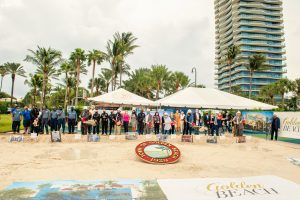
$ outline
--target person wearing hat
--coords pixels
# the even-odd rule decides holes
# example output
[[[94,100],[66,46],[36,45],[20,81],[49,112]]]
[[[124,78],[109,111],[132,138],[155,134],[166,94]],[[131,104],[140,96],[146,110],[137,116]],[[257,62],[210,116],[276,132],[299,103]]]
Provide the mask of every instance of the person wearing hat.
[[[60,130],[62,127],[62,133],[65,133],[65,117],[66,119],[65,115],[65,111],[64,113],[62,106],[61,108],[61,105],[57,111],[57,118],[58,122],[57,126],[57,130]]]
[[[12,113],[12,128],[14,135],[17,131],[18,134],[20,130],[20,126],[22,118],[22,114],[18,106],[17,105],[15,109]]]
[[[280,129],[280,120],[274,112],[272,119],[271,128],[271,139],[272,141],[275,135],[275,139],[277,142],[278,134],[278,129]]]
[[[68,124],[68,130],[69,134],[74,133],[75,129],[75,125],[77,121],[77,114],[75,110],[74,111],[74,107],[71,107],[70,112],[69,110],[67,118]]]
[[[22,111],[23,120],[24,134],[28,134],[27,133],[29,134],[30,120],[31,120],[30,111],[29,111],[27,106],[25,106],[23,112]]]
[[[58,117],[56,108],[53,108],[50,114],[51,123],[50,121],[51,128],[51,132],[53,131],[57,131]]]
[[[242,136],[243,134],[243,127],[244,129],[243,121],[244,121],[241,115],[241,113],[239,110],[236,114],[236,115],[233,119],[233,123],[235,127],[235,132],[236,130],[235,136]]]
[[[144,131],[144,127],[145,119],[146,116],[143,109],[141,109],[141,111],[138,115],[137,119],[138,123],[138,131],[139,135],[143,135]]]
[[[171,132],[172,124],[171,126],[172,121],[167,112],[165,112],[163,117],[164,119],[164,130],[163,134],[171,134]]]
[[[104,108],[103,111],[100,117],[101,118],[102,126],[102,135],[105,134],[107,135],[108,133],[108,123],[109,117],[108,112],[107,114]]]
[[[185,118],[186,125],[185,129],[184,134],[190,134],[191,136],[192,130],[192,126],[193,120],[192,111],[190,110],[189,109]]]
[[[150,112],[150,109],[147,109],[147,113],[145,117],[145,128],[146,126],[145,130],[145,134],[151,134],[151,131],[153,123],[153,117]]]

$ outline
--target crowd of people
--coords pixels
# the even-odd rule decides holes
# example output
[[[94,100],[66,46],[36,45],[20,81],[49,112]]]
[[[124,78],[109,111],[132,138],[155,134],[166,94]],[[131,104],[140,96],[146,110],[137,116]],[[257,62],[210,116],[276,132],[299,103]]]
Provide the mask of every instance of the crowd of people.
[[[105,109],[99,110],[92,106],[86,107],[79,115],[72,106],[66,113],[62,107],[49,109],[44,106],[40,111],[37,107],[33,106],[29,108],[26,106],[21,110],[17,105],[12,111],[12,129],[14,133],[19,133],[20,129],[21,121],[23,121],[24,133],[44,133],[49,134],[49,131],[60,131],[63,133],[67,132],[71,134],[81,130],[81,134],[100,134],[104,135],[117,134],[121,134],[122,129],[125,133],[132,132],[136,132],[140,135],[153,133],[158,134],[173,134],[177,133],[188,134],[203,132],[209,135],[216,135],[218,136],[227,132],[231,133],[232,132],[236,135],[242,135],[244,121],[240,112],[237,112],[235,116],[228,112],[220,112],[210,113],[206,111],[202,113],[198,109],[192,110],[190,109],[185,112],[177,110],[173,113],[163,112],[162,117],[158,111],[153,114],[148,108],[145,112],[142,108],[138,113],[135,109],[130,112],[118,110],[112,110],[107,112]],[[66,130],[66,125],[67,124],[68,130]]]

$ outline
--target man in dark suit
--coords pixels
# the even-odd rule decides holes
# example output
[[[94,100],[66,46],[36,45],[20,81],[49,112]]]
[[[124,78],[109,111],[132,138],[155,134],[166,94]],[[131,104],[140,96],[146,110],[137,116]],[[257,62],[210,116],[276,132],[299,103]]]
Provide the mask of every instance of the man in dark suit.
[[[272,141],[275,134],[275,139],[277,142],[278,134],[278,129],[280,129],[280,119],[276,116],[278,115],[274,114],[272,119],[271,130],[271,139]]]

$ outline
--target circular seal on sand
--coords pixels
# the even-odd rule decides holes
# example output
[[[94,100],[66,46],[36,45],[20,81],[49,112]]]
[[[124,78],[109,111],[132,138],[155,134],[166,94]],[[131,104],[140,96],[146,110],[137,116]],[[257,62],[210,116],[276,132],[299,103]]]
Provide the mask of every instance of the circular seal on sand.
[[[177,162],[179,159],[181,154],[179,149],[175,146],[169,143],[161,141],[147,141],[141,143],[137,145],[135,150],[138,157],[144,161],[149,163],[156,164],[169,164]]]

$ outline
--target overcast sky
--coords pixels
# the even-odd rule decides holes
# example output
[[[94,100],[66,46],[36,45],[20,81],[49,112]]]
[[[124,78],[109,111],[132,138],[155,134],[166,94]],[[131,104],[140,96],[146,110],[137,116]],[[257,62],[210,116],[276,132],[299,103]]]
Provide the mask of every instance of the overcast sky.
[[[132,32],[138,38],[137,43],[140,47],[128,58],[128,62],[133,68],[149,67],[153,64],[165,64],[168,68],[185,72],[193,79],[191,72],[191,67],[198,67],[198,82],[214,88],[214,9],[213,0],[0,0],[0,63],[11,62],[21,62],[28,73],[35,71],[36,67],[23,61],[27,53],[27,49],[36,49],[37,45],[54,48],[62,51],[65,58],[69,57],[70,52],[79,47],[85,50],[99,49],[104,51],[107,42],[115,32]],[[300,0],[285,0],[284,5],[284,15],[288,73],[288,78],[300,78],[299,62],[300,32],[299,12]],[[26,94],[28,88],[24,84],[24,78],[16,77],[15,96],[20,97]],[[11,79],[7,76],[4,80],[3,91],[10,93]],[[91,76],[91,69],[88,75],[84,77],[82,85],[86,87],[88,80]],[[108,67],[108,63],[103,63],[100,67]]]

